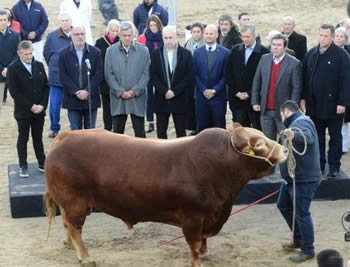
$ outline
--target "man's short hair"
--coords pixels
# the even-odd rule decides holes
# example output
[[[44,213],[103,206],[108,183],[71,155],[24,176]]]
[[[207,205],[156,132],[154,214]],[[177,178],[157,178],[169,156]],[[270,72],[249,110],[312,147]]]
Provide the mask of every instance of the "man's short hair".
[[[172,25],[168,25],[164,27],[162,31],[162,33],[169,32],[173,33],[176,37],[176,26]]]
[[[280,109],[282,112],[286,109],[287,109],[292,112],[294,113],[295,112],[299,110],[299,106],[298,105],[295,101],[291,100],[289,100],[285,101],[280,107]]]
[[[238,15],[238,20],[240,20],[242,16],[248,16],[250,15],[246,12],[243,12]]]
[[[234,23],[233,17],[231,15],[227,14],[224,14],[220,16],[219,19],[219,23],[223,21],[229,21],[232,27]]]
[[[343,259],[339,252],[335,250],[331,249],[325,249],[319,253],[317,257],[317,261],[318,267],[343,267]]]
[[[123,21],[120,25],[120,32],[122,31],[131,30],[134,34],[134,27],[132,23],[128,21]]]
[[[279,33],[276,34],[271,37],[271,43],[272,45],[272,41],[275,40],[283,40],[284,47],[287,47],[288,43],[288,37],[286,35]]]
[[[193,28],[197,28],[196,27],[200,29],[202,33],[204,31],[204,27],[202,23],[196,22],[198,23],[193,23],[191,26],[191,32]]]
[[[335,33],[335,27],[333,25],[329,24],[322,24],[320,27],[320,29],[327,30],[329,29],[330,30],[332,35],[336,34]]]
[[[282,23],[290,22],[294,24],[295,26],[295,18],[291,16],[286,16],[282,19]]]
[[[32,42],[28,40],[23,40],[25,41],[22,41],[18,44],[17,51],[26,50],[32,48]]]
[[[69,18],[71,21],[72,19],[69,13],[67,13],[63,12],[64,13],[61,13],[58,15],[58,19],[61,20],[64,18]]]
[[[0,16],[6,15],[8,18],[8,11],[2,8],[0,8]]]
[[[255,37],[256,33],[255,30],[255,26],[252,24],[246,24],[241,27],[241,31],[240,32],[242,33],[248,31],[250,31]]]

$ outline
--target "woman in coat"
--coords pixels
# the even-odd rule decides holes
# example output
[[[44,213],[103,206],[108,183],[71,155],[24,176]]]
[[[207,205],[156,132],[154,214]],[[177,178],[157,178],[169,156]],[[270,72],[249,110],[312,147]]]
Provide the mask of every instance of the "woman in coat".
[[[119,41],[119,32],[120,26],[118,20],[113,19],[108,22],[106,33],[102,37],[97,40],[95,46],[101,50],[103,65],[104,66],[106,52],[108,48]],[[103,113],[104,129],[111,131],[112,129],[112,118],[110,108],[110,89],[106,81],[103,77],[100,88],[100,92],[102,97]]]

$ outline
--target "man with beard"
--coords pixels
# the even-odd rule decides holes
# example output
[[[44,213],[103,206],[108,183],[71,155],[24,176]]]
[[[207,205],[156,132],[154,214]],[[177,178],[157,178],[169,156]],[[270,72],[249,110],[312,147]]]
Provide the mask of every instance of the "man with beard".
[[[219,16],[219,28],[217,40],[217,43],[230,50],[231,50],[233,46],[242,42],[238,29],[238,26],[234,23],[233,18],[231,15],[226,14]]]

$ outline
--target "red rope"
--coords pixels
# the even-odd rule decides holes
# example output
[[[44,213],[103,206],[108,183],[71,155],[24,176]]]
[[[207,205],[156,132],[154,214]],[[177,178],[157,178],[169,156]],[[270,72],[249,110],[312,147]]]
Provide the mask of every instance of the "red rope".
[[[250,204],[239,209],[235,211],[230,214],[230,217],[234,215],[259,203],[277,194],[281,190],[276,190],[275,192],[271,193],[264,197]],[[160,242],[159,247],[166,245],[172,242],[184,237],[184,235],[183,235],[167,241]]]

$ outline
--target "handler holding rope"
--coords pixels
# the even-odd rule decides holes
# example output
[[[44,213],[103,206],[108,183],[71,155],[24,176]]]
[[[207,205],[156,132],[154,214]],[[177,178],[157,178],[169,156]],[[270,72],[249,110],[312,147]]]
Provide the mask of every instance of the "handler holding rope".
[[[289,156],[293,158],[280,164],[280,172],[285,181],[281,186],[277,204],[278,208],[292,231],[294,230],[293,239],[291,243],[282,244],[283,249],[287,251],[295,251],[300,248],[300,252],[289,257],[291,261],[299,263],[314,258],[314,234],[313,223],[310,211],[311,202],[320,183],[321,179],[321,172],[319,158],[319,149],[317,132],[314,124],[311,119],[303,114],[295,101],[289,100],[281,104],[281,119],[287,129],[282,132],[293,151]],[[295,229],[293,226],[293,179],[295,179],[295,197],[294,201],[295,205]],[[294,166],[291,166],[293,162],[295,157]],[[306,144],[306,150],[303,149]],[[293,170],[295,166],[295,173]]]

